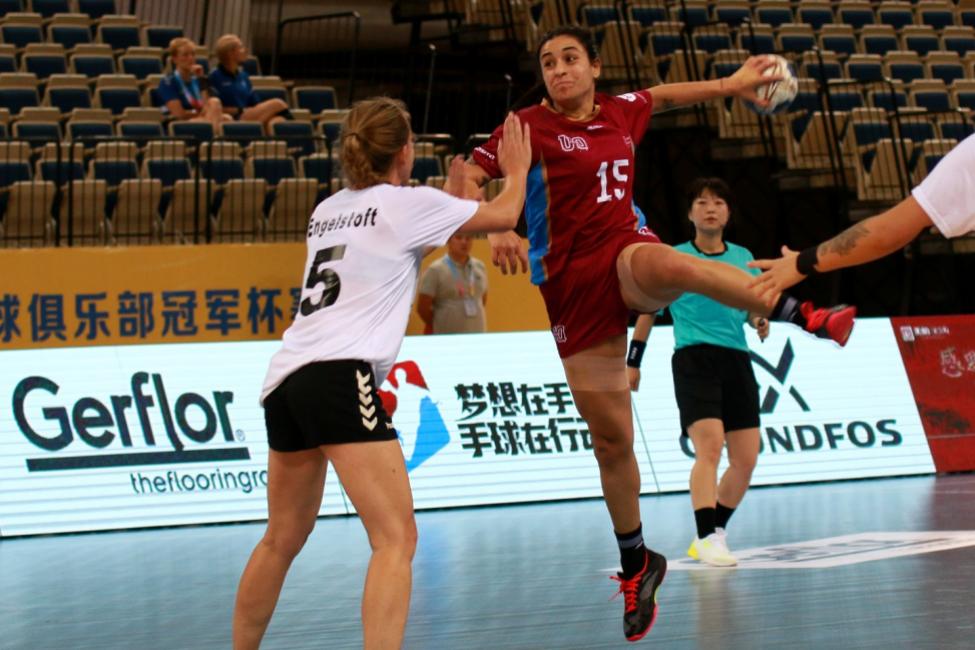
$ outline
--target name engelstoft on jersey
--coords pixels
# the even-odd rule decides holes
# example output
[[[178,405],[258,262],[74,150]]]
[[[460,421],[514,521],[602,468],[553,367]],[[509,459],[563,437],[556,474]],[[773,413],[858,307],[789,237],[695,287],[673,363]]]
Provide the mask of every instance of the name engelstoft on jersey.
[[[357,212],[345,214],[340,214],[329,219],[313,219],[309,222],[308,231],[308,237],[322,237],[325,233],[346,228],[357,228],[374,227],[376,224],[376,218],[378,214],[378,209],[374,207],[370,207],[363,212]]]

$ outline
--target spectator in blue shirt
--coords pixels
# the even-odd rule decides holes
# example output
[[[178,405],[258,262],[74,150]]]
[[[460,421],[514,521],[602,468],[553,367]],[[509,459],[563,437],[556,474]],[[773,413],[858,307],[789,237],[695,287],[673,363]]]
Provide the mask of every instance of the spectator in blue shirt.
[[[210,97],[207,88],[207,81],[203,74],[202,66],[196,63],[194,41],[181,37],[171,40],[169,47],[169,52],[173,71],[161,80],[157,92],[163,104],[163,111],[178,120],[205,121],[212,123],[216,132],[218,125],[223,121],[230,121],[230,117],[224,114],[221,101],[214,97]]]
[[[270,132],[270,125],[274,123],[291,117],[287,103],[281,99],[275,98],[262,101],[253,89],[248,75],[241,65],[247,59],[247,51],[239,37],[232,34],[226,34],[217,40],[215,51],[220,64],[209,74],[209,82],[213,92],[222,100],[224,112],[232,116],[235,120],[256,121],[263,123],[266,132]]]

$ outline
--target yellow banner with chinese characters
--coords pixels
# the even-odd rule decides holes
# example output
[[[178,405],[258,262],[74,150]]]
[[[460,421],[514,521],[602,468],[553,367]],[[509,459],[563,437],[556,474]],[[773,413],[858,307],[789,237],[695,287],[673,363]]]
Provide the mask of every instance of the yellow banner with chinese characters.
[[[306,252],[304,243],[278,243],[270,244],[223,244],[188,246],[141,246],[110,248],[86,247],[0,250],[0,350],[13,349],[179,342],[179,343],[278,339],[292,320],[298,301]],[[489,277],[488,331],[512,331],[549,328],[540,294],[525,275],[505,276],[490,264],[490,248],[485,240],[477,240],[472,254],[488,263]],[[424,328],[414,308],[407,333],[420,334]],[[431,254],[422,262],[424,267],[444,254],[442,250]]]

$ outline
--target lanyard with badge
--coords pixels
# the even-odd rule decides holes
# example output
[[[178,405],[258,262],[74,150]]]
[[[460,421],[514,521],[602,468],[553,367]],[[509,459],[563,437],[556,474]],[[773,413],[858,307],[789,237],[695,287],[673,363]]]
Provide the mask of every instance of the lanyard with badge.
[[[445,256],[446,262],[450,269],[454,278],[457,291],[463,300],[465,313],[466,317],[475,317],[479,314],[475,294],[475,286],[473,268],[473,264],[469,261],[466,267],[467,273],[467,281],[466,286],[459,270],[453,260],[449,256]]]
[[[174,76],[184,96],[191,108],[199,111],[202,107],[202,96],[199,89],[199,85],[196,77],[192,78],[188,87],[177,70]]]

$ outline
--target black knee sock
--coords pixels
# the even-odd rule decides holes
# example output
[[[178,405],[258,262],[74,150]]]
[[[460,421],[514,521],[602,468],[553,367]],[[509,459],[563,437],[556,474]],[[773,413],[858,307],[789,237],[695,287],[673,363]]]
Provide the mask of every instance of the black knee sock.
[[[727,528],[728,522],[735,511],[735,508],[730,508],[717,501],[715,512],[715,525],[719,528]]]
[[[694,510],[697,532],[698,539],[703,539],[715,532],[716,522],[716,509],[709,507]]]
[[[614,531],[619,546],[623,577],[630,578],[635,575],[645,567],[647,551],[642,536],[642,524],[633,531],[628,533],[619,533]]]
[[[792,323],[801,327],[805,327],[807,320],[801,313],[799,301],[790,295],[783,293],[776,304],[769,318],[774,321],[783,321]]]

